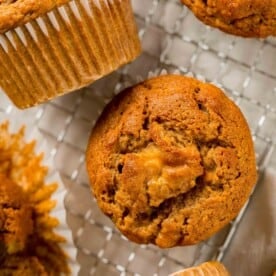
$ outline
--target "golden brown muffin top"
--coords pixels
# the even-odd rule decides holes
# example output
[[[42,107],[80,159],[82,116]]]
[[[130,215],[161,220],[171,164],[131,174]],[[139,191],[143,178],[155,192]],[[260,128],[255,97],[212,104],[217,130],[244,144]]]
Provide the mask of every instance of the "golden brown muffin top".
[[[100,207],[114,222],[119,229],[130,239],[139,243],[152,243],[162,247],[193,244],[205,239],[224,226],[235,217],[247,198],[256,180],[256,170],[254,149],[248,125],[238,107],[215,86],[182,76],[168,75],[148,80],[124,91],[117,96],[113,100],[105,109],[92,132],[87,151],[87,166],[93,190]]]
[[[210,12],[215,15],[222,18],[226,21],[230,22],[234,20],[240,19],[251,16],[255,14],[261,14],[269,12],[273,0],[263,0],[259,1],[253,0],[234,0],[228,1],[230,0],[207,0],[207,12]]]
[[[0,0],[0,33],[3,33],[8,30],[16,27],[42,15],[56,7],[66,3],[71,0]]]
[[[21,251],[25,248],[27,241],[28,237],[33,231],[32,208],[27,199],[22,189],[12,181],[0,174],[0,242],[4,243],[6,249],[9,254],[15,253]]]
[[[271,35],[276,35],[276,0],[210,0],[206,1],[202,0],[180,0],[192,10],[197,17],[205,23],[214,27],[217,27],[226,32],[237,35],[248,37],[265,37]]]

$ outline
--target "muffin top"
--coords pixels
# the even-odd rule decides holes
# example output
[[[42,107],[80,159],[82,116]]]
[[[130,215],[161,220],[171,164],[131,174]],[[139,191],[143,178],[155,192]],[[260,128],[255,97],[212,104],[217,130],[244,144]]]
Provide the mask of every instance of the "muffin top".
[[[0,0],[0,33],[3,33],[9,29],[14,28],[31,20],[51,10],[57,6],[64,4],[71,0],[11,0]]]
[[[7,251],[7,253],[12,254],[23,250],[26,244],[28,237],[33,231],[32,208],[27,199],[22,189],[12,181],[5,177],[4,175],[0,174],[0,236],[0,240],[4,245]]]
[[[206,1],[202,0],[180,0],[191,9],[196,16],[206,24],[216,27],[228,33],[246,37],[266,37],[270,35],[276,35],[276,0],[230,0],[210,0]]]
[[[162,247],[194,244],[208,237],[221,228],[234,218],[247,199],[256,180],[256,170],[254,149],[248,125],[238,107],[224,95],[222,91],[214,86],[184,76],[168,75],[148,80],[124,91],[114,98],[105,109],[92,132],[87,151],[87,166],[93,190],[101,209],[129,239],[138,243],[152,243]]]

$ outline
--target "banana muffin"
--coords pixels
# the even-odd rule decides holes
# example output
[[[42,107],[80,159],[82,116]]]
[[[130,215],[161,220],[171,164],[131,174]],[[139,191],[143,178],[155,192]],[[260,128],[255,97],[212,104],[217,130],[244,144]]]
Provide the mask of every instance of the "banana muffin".
[[[233,1],[225,0],[210,0],[206,1],[202,0],[181,0],[195,15],[199,19],[206,24],[220,29],[225,32],[235,35],[246,37],[259,37],[276,36],[276,0],[231,0]]]
[[[122,92],[109,103],[98,120],[90,138],[87,151],[87,168],[94,194],[102,211],[111,218],[121,232],[132,241],[145,244],[152,243],[164,248],[182,245],[192,245],[209,237],[224,226],[237,215],[247,199],[256,180],[256,170],[254,149],[248,125],[240,110],[221,90],[210,84],[203,83],[195,79],[182,76],[166,75],[147,80]]]

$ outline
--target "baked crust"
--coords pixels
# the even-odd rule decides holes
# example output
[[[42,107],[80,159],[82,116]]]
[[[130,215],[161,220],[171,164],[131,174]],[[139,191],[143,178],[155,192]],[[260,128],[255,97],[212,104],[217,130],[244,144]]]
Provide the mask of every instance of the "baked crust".
[[[199,19],[206,24],[220,29],[225,32],[236,35],[246,37],[266,37],[271,35],[276,36],[276,0],[207,0],[209,1],[201,0],[181,0],[195,15]]]
[[[126,90],[115,97],[105,109],[92,132],[87,151],[87,168],[94,194],[100,207],[106,215],[110,217],[121,232],[131,240],[138,243],[152,243],[164,248],[180,245],[189,245],[197,243],[209,237],[224,226],[236,216],[248,197],[256,179],[255,155],[248,125],[238,107],[215,86],[182,76],[168,75],[151,79]]]
[[[0,33],[3,33],[10,29],[14,28],[27,22],[51,10],[56,7],[66,3],[71,0],[0,0]]]

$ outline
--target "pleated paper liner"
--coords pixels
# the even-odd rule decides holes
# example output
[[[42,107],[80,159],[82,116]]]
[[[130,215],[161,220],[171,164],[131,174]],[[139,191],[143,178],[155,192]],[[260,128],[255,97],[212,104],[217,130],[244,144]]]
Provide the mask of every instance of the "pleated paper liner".
[[[44,15],[12,30],[0,35],[0,85],[17,107],[25,108],[35,105],[71,91],[81,88],[92,82],[113,71],[122,65],[132,61],[140,52],[140,45],[129,0],[73,0],[62,6],[56,8]]]
[[[34,209],[36,220],[35,219],[37,233],[34,241],[31,239],[34,244],[32,252],[36,252],[37,256],[50,264],[59,266],[67,261],[70,275],[77,275],[79,269],[79,265],[76,260],[77,251],[73,242],[72,233],[66,221],[66,212],[64,200],[66,194],[66,190],[60,177],[54,166],[52,150],[40,133],[35,122],[32,109],[26,116],[22,116],[22,111],[15,111],[8,114],[0,110],[0,151],[5,153],[0,160],[1,161],[0,172],[8,175],[15,183],[22,187],[29,196]],[[9,148],[13,151],[12,171],[6,172],[4,157],[8,158]],[[62,258],[63,253],[68,257]],[[3,142],[8,139],[7,145]],[[35,240],[41,241],[36,244]],[[25,129],[20,128],[24,125]],[[60,259],[56,258],[60,255]]]
[[[196,275],[205,276],[230,276],[229,272],[227,270],[222,263],[220,263],[216,261],[212,261],[208,262],[205,262],[198,266],[185,269],[181,271],[176,272],[168,276],[198,276]]]

